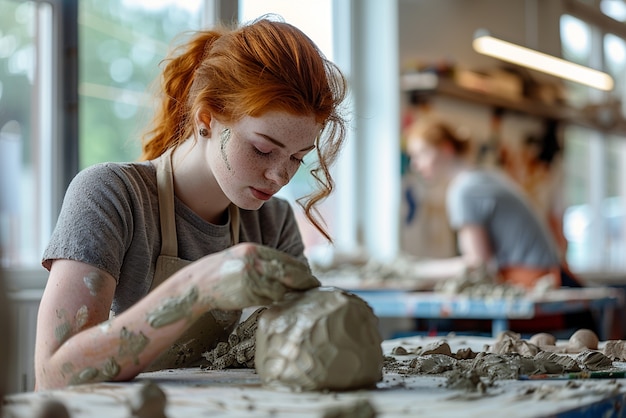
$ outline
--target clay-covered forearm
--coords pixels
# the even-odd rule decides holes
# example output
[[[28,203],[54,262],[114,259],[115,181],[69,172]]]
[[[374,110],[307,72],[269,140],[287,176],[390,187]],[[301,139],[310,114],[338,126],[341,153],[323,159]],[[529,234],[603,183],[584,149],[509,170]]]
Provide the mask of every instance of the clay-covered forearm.
[[[251,306],[265,305],[282,299],[285,293],[294,290],[305,290],[320,285],[307,266],[282,252],[254,244],[241,244],[224,252],[207,256],[178,271],[128,310],[111,320],[95,322],[88,316],[103,317],[103,306],[98,307],[98,300],[89,289],[73,293],[71,304],[67,299],[71,286],[45,297],[40,312],[36,358],[37,388],[43,389],[83,383],[130,379],[144,370],[204,313],[212,309],[237,310]],[[112,297],[114,288],[99,291]]]
[[[128,310],[116,317],[75,333],[48,356],[45,349],[38,347],[36,358],[36,371],[37,389],[49,389],[78,384],[111,381],[129,380],[139,374],[169,346],[206,308],[200,304],[196,289],[193,285],[182,286],[174,279],[154,291]],[[58,336],[49,336],[53,346]],[[46,343],[42,341],[37,345]]]

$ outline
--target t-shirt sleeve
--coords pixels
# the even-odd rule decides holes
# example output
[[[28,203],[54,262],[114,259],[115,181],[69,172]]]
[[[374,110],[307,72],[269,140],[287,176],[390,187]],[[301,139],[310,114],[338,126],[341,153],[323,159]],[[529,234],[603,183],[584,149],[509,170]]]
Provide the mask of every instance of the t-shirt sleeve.
[[[493,197],[483,195],[474,191],[470,183],[464,181],[452,185],[449,189],[447,194],[446,205],[450,225],[454,230],[459,229],[465,225],[484,225],[493,211],[495,203]]]
[[[132,233],[132,217],[128,215],[131,211],[131,202],[126,185],[110,164],[98,164],[82,171],[73,179],[66,192],[59,217],[50,241],[43,255],[42,265],[49,270],[53,259],[69,259],[84,262],[106,271],[118,280],[123,258]]]

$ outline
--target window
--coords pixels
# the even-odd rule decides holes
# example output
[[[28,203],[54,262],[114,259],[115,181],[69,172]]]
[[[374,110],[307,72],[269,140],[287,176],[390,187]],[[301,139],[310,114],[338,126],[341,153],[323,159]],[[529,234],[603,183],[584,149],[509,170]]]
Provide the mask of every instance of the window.
[[[39,268],[40,258],[54,226],[64,190],[57,179],[65,173],[62,139],[57,134],[64,118],[58,99],[66,92],[60,91],[57,74],[64,46],[58,44],[63,32],[59,24],[63,10],[78,6],[78,22],[63,22],[68,26],[79,24],[79,80],[67,78],[68,83],[78,83],[80,115],[79,143],[70,143],[70,149],[79,150],[78,169],[103,161],[135,160],[139,155],[140,133],[150,113],[146,92],[159,73],[159,61],[165,56],[172,41],[179,32],[199,27],[204,17],[202,0],[179,2],[172,0],[153,1],[115,0],[104,2],[93,0],[68,1],[50,0],[43,1],[0,0],[0,123],[0,259],[2,268],[19,269]]]
[[[565,132],[566,208],[564,219],[564,232],[568,242],[567,260],[570,266],[575,272],[626,272],[626,261],[623,256],[626,250],[626,173],[622,167],[626,167],[626,135],[621,133],[611,134],[576,126],[569,126]],[[614,91],[604,94],[576,85],[567,85],[572,105],[581,107],[590,103],[600,105],[600,110],[596,117],[611,127],[611,121],[626,116],[626,107],[621,105],[626,97],[626,45],[622,34],[607,33],[604,28],[590,23],[603,20],[598,18],[586,20],[582,15],[573,16],[565,15],[561,17],[561,35],[564,58],[578,63],[607,71],[614,77],[616,84]],[[598,14],[605,13],[604,19],[611,18],[623,22],[626,15],[626,5],[623,0],[603,0],[599,3]]]
[[[186,30],[197,29],[201,24],[202,0],[188,0],[182,3],[171,0],[154,1],[150,0],[110,0],[105,2],[98,0],[80,0],[79,5],[79,84],[80,122],[79,165],[81,169],[99,162],[108,161],[132,161],[138,159],[140,152],[142,130],[149,121],[151,111],[149,90],[152,82],[156,80],[160,71],[159,63],[167,54],[177,35]]]
[[[0,251],[2,267],[18,267],[39,262],[40,253],[50,229],[50,223],[46,212],[38,209],[50,205],[48,161],[51,137],[51,104],[50,100],[51,74],[39,70],[51,67],[51,22],[52,16],[50,4],[32,1],[0,0],[0,110],[0,191]]]

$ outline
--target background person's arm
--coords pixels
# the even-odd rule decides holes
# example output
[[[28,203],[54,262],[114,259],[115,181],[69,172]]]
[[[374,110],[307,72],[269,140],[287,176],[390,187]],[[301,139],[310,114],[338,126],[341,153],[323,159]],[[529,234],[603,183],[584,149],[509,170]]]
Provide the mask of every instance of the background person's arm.
[[[492,260],[494,254],[490,239],[485,228],[479,225],[464,225],[457,231],[458,244],[461,255],[467,267],[472,268],[476,268],[485,265],[489,265]]]

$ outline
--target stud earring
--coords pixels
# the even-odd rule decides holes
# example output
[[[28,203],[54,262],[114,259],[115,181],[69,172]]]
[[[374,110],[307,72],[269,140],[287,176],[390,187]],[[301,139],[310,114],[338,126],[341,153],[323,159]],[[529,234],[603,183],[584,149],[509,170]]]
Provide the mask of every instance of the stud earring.
[[[209,132],[207,128],[203,127],[199,129],[199,134],[203,137],[207,137],[209,134]]]

